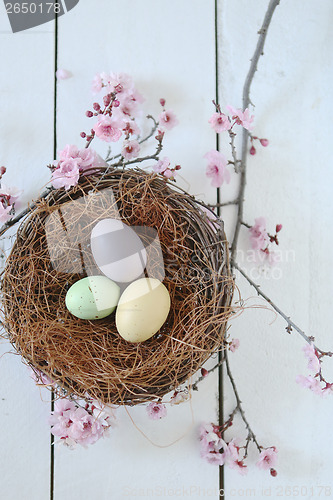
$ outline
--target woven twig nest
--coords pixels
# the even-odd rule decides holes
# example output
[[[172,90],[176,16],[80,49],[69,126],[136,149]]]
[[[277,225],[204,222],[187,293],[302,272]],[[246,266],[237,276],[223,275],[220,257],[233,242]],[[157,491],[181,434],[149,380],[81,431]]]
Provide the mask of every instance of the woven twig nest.
[[[78,185],[69,191],[55,190],[39,201],[20,226],[3,275],[2,284],[4,324],[11,342],[16,350],[33,369],[40,371],[56,382],[64,394],[85,398],[90,397],[106,403],[123,404],[136,404],[159,398],[176,388],[198,370],[214,351],[222,348],[228,319],[231,314],[231,301],[233,290],[233,281],[230,273],[227,244],[222,222],[217,219],[213,223],[207,215],[207,207],[160,176],[137,169],[112,169],[100,174],[83,177]],[[101,219],[114,217],[116,211],[127,225],[156,228],[164,260],[165,277],[163,282],[170,293],[171,307],[167,320],[158,333],[145,342],[134,344],[121,339],[116,329],[114,315],[95,321],[77,319],[65,307],[66,292],[72,284],[86,275],[98,273],[90,249],[91,228]],[[151,264],[150,275],[162,279],[158,274],[161,269]],[[148,254],[148,261],[154,261],[154,256]]]

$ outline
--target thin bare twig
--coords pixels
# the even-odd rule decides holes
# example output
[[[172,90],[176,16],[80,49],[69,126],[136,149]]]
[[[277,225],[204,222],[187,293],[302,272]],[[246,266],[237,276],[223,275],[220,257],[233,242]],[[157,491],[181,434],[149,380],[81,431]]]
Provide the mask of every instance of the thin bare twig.
[[[159,124],[152,115],[147,115],[146,119],[150,119],[153,121],[153,125],[149,134],[142,139],[138,141],[140,145],[149,140],[153,135],[156,131]],[[104,161],[109,162],[121,157],[122,157],[121,153],[111,157],[108,154],[106,160]]]
[[[303,337],[304,340],[309,343],[309,344],[313,342],[313,337],[307,336],[304,331],[301,330],[276,304],[261,290],[260,286],[255,283],[240,267],[234,260],[233,265],[242,275],[248,282],[257,292],[260,296],[264,298],[266,302],[268,302],[271,306],[287,323],[287,327],[289,332],[293,329],[294,330]],[[333,353],[329,351],[327,352],[322,350],[314,345],[315,349],[321,354],[325,356],[333,356]]]
[[[226,359],[225,356],[223,356],[218,363],[211,368],[212,369],[207,370],[207,372],[205,375],[201,375],[194,384],[187,386],[188,390],[192,390],[197,391],[198,389],[197,385],[203,380],[207,377],[207,375],[213,372],[224,363],[225,359]]]
[[[259,37],[254,54],[251,60],[251,65],[244,84],[243,91],[243,109],[245,110],[250,105],[250,90],[254,75],[257,70],[258,62],[261,55],[263,55],[263,50],[269,26],[276,7],[280,4],[280,0],[270,0],[262,26],[258,33]],[[240,174],[239,199],[237,219],[235,229],[234,235],[231,247],[231,258],[235,257],[241,223],[243,219],[244,201],[244,195],[246,183],[246,167],[249,132],[243,127],[242,136],[242,147],[241,162],[239,166]]]
[[[245,415],[235,382],[235,381],[231,372],[227,352],[225,352],[225,361],[227,374],[231,384],[234,394],[236,401],[236,407],[232,413],[229,417],[229,419],[233,417],[238,411],[242,419],[248,432],[245,449],[245,457],[246,459],[248,446],[250,441],[253,441],[257,447],[259,452],[261,452],[261,448],[251,427]]]

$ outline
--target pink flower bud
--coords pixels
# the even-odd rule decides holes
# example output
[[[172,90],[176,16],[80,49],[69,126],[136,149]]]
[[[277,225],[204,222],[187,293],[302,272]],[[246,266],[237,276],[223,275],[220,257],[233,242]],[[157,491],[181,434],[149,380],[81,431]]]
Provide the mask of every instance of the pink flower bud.
[[[119,107],[120,103],[119,100],[115,100],[113,103],[114,108],[115,107]]]
[[[100,109],[100,105],[96,102],[94,103],[93,104],[93,108],[95,111],[99,111]]]
[[[208,376],[208,374],[209,374],[207,369],[203,368],[201,368],[201,375],[204,377]]]
[[[0,174],[1,176],[5,174],[6,172],[6,168],[3,166],[1,166],[0,169]]]
[[[283,224],[277,224],[276,227],[276,233],[280,232],[283,226],[281,225]]]
[[[86,137],[86,133],[85,132],[81,132],[80,135],[83,139],[84,138]]]
[[[252,145],[250,149],[250,153],[251,155],[255,155],[256,154],[256,150],[254,146]]]
[[[93,116],[93,112],[88,110],[89,111],[85,111],[87,112],[85,113],[87,117],[92,117]]]
[[[105,106],[108,106],[110,104],[111,100],[111,94],[106,94],[108,95],[104,96],[103,101]]]
[[[260,142],[263,147],[267,147],[269,144],[269,140],[267,139],[262,138],[264,139],[260,139]]]
[[[270,471],[270,473],[272,477],[276,477],[277,475],[277,471],[273,468],[271,468]]]
[[[161,98],[160,101],[161,106],[164,107],[166,103],[165,99]]]
[[[175,170],[180,170],[181,168],[181,166],[180,165],[176,165],[175,168]]]

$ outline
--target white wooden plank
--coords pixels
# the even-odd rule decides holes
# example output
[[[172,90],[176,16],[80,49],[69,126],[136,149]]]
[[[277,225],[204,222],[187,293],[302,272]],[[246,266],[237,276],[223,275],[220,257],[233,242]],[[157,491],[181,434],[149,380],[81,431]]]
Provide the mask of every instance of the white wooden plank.
[[[49,170],[44,166],[52,160],[53,148],[53,84],[54,72],[53,68],[54,46],[53,23],[25,32],[12,34],[3,3],[0,3],[0,40],[2,48],[1,54],[0,95],[2,118],[0,125],[1,147],[1,165],[8,167],[4,180],[7,185],[16,186],[24,190],[21,202],[22,207],[38,195],[39,190],[49,177]],[[48,422],[50,393],[45,390],[40,391],[30,377],[28,370],[21,362],[21,357],[7,353],[13,350],[10,344],[3,341],[0,348],[1,357],[0,362],[1,391],[0,398],[0,436],[1,498],[12,500],[23,498],[30,500],[44,500],[49,498],[50,466],[50,436]]]
[[[283,224],[280,240],[283,262],[278,264],[271,278],[262,277],[257,280],[270,297],[310,335],[315,336],[319,346],[328,350],[332,348],[330,328],[330,302],[333,280],[328,250],[332,244],[332,235],[329,229],[333,211],[330,190],[332,183],[329,150],[331,135],[332,92],[328,82],[332,81],[333,68],[331,55],[333,43],[330,21],[332,14],[332,2],[284,2],[277,8],[268,35],[264,58],[260,60],[251,95],[255,108],[256,124],[255,133],[270,140],[268,149],[258,148],[258,154],[249,159],[245,211],[247,223],[253,224],[255,217],[266,216],[272,232],[277,222]],[[265,446],[276,445],[279,451],[278,477],[274,479],[254,466],[256,453],[251,453],[252,466],[245,478],[230,470],[225,470],[226,498],[251,495],[257,498],[295,496],[318,498],[331,495],[332,480],[331,473],[332,462],[331,443],[327,433],[333,406],[332,399],[322,399],[296,384],[295,377],[300,373],[307,375],[306,363],[301,348],[304,344],[296,334],[289,337],[284,330],[286,325],[279,318],[271,325],[274,315],[264,310],[246,310],[242,316],[232,322],[232,336],[241,338],[241,346],[238,352],[230,356],[232,367],[248,417],[259,440]],[[267,1],[249,2],[238,0],[234,2],[220,2],[219,15],[220,48],[223,64],[220,75],[222,104],[241,106],[242,87],[267,5]],[[253,298],[249,304],[264,304],[241,277],[238,282],[244,299]],[[225,411],[226,417],[233,408],[232,392],[227,388]],[[255,265],[245,261],[246,255],[239,254],[239,261],[255,276]],[[244,229],[239,247],[245,251],[249,246],[248,236]],[[328,378],[332,381],[332,367],[329,359],[324,364]],[[226,436],[245,434],[238,424]],[[225,210],[231,228],[233,220],[232,210]],[[328,488],[321,491],[320,485]]]
[[[180,123],[177,129],[172,130],[166,140],[164,154],[182,165],[182,174],[189,182],[191,192],[210,200],[215,200],[215,191],[205,177],[205,162],[202,156],[215,146],[215,136],[207,122],[212,112],[211,100],[215,95],[214,22],[214,4],[196,0],[158,2],[147,0],[139,2],[126,0],[115,5],[105,0],[96,4],[91,1],[82,2],[70,13],[59,20],[59,66],[70,70],[74,75],[72,79],[60,83],[58,95],[58,146],[80,141],[79,132],[91,126],[84,113],[91,105],[90,82],[95,73],[102,71],[125,71],[133,76],[139,89],[146,96],[149,112],[159,114],[159,97],[166,97],[168,106],[177,113]],[[199,489],[218,488],[218,470],[201,461],[196,433],[201,420],[216,420],[217,406],[216,398],[217,380],[212,375],[193,398],[194,424],[179,443],[164,449],[155,447],[136,430],[124,410],[119,411],[119,425],[109,440],[97,443],[88,450],[73,450],[56,448],[55,467],[55,500],[94,496],[101,498],[136,498],[153,494],[167,495],[166,490],[189,490],[192,486],[192,496],[199,493]],[[188,430],[192,418],[189,404],[170,409],[168,419],[157,423],[147,420],[145,407],[130,409],[135,422],[152,439],[160,444],[170,443]],[[98,149],[105,152],[102,144]]]

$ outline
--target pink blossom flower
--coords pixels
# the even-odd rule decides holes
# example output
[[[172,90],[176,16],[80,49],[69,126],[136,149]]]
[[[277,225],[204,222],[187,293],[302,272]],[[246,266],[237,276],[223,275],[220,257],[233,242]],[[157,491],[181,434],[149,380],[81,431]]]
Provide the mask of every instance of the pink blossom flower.
[[[243,462],[242,460],[237,460],[228,464],[229,467],[236,470],[242,475],[246,475],[248,471],[247,467]]]
[[[13,207],[10,205],[6,207],[5,208],[1,201],[0,204],[0,223],[5,223],[14,215],[10,214],[10,213]]]
[[[145,100],[145,99],[141,93],[135,88],[134,88],[129,95],[130,99],[140,104],[142,104]]]
[[[166,406],[162,403],[155,402],[151,402],[146,408],[149,418],[156,420],[163,418],[167,415],[167,411]]]
[[[190,398],[190,396],[188,392],[184,391],[175,391],[175,392],[171,398],[170,402],[172,406],[173,405],[177,405],[189,400]]]
[[[331,395],[333,392],[333,384],[331,383],[326,383],[326,385],[322,390],[322,395],[324,396]]]
[[[79,173],[78,160],[70,158],[61,162],[60,161],[60,166],[54,170],[51,179],[52,186],[57,189],[63,187],[67,190],[71,187],[77,185],[79,178]]]
[[[97,419],[99,419],[100,423],[106,430],[110,427],[116,426],[116,421],[115,410],[116,406],[112,405],[105,405],[95,400],[92,402],[93,416]]]
[[[316,394],[322,394],[322,388],[318,379],[315,378],[310,375],[306,377],[302,375],[297,375],[296,380],[296,382],[300,384],[303,387],[308,388]]]
[[[97,74],[94,78],[92,84],[92,90],[93,94],[97,94],[98,93],[102,90],[103,84],[102,79],[100,74]]]
[[[116,91],[119,95],[120,94],[127,91],[133,88],[133,81],[131,76],[125,73],[121,72],[119,73],[111,73],[110,76],[109,81],[110,85],[114,88],[112,90]]]
[[[206,168],[206,176],[212,178],[211,185],[214,187],[220,187],[224,182],[229,183],[231,178],[230,173],[227,169],[227,160],[223,154],[216,150],[212,150],[207,153],[203,156],[208,160],[208,164]]]
[[[30,374],[32,379],[37,383],[35,384],[47,385],[52,386],[56,386],[56,383],[50,378],[42,372],[39,370],[35,368],[33,369],[29,367]]]
[[[58,151],[58,157],[61,162],[70,158],[77,158],[79,155],[79,150],[77,146],[67,144],[63,150]]]
[[[246,129],[251,131],[253,127],[252,123],[254,119],[254,115],[250,115],[249,109],[247,107],[243,112],[241,109],[237,109],[229,105],[226,106],[226,107],[237,124],[241,125]]]
[[[138,136],[140,134],[140,130],[137,124],[134,120],[129,120],[131,121],[125,122],[123,130],[126,135],[136,135]]]
[[[225,454],[225,460],[228,464],[239,460],[239,447],[237,446],[237,442],[238,440],[234,438],[229,442],[225,448],[224,452]]]
[[[55,161],[55,166],[60,167],[62,162],[69,159],[73,159],[77,161],[77,165],[80,171],[83,172],[89,170],[93,167],[99,166],[101,163],[100,158],[95,151],[91,148],[84,148],[79,150],[77,146],[73,145],[66,145],[64,149],[58,152],[59,162]]]
[[[95,418],[91,415],[83,408],[77,408],[74,410],[69,412],[69,416],[71,423],[70,427],[68,429],[68,437],[72,439],[78,443],[82,445],[94,444],[102,435],[104,430],[99,419]]]
[[[169,110],[170,111],[163,111],[159,116],[159,126],[163,129],[170,130],[179,123],[177,118],[173,111]]]
[[[219,465],[224,465],[225,459],[225,453],[220,451],[221,449],[225,450],[227,448],[227,444],[223,440],[217,431],[218,427],[213,424],[209,423],[205,423],[200,426],[199,431],[199,436],[201,448],[201,456],[209,463]]]
[[[24,191],[19,189],[16,187],[10,187],[3,183],[1,183],[0,192],[0,197],[4,196],[8,199],[8,203],[12,204],[16,203],[16,202],[23,192]]]
[[[275,447],[271,447],[264,450],[260,453],[258,463],[257,461],[256,465],[259,469],[266,470],[270,469],[275,467],[277,462],[277,450]]]
[[[129,117],[135,117],[137,113],[138,105],[137,101],[131,99],[131,96],[127,95],[122,99],[119,110],[126,116]]]
[[[209,122],[216,133],[220,133],[224,131],[230,130],[231,126],[231,123],[228,116],[224,115],[226,114],[215,112],[208,121]]]
[[[176,171],[174,171],[168,168],[169,169],[166,169],[163,173],[164,177],[166,177],[168,179],[174,179],[175,175],[176,175]]]
[[[108,116],[103,115],[99,117],[98,122],[94,125],[93,129],[95,132],[97,137],[107,142],[117,142],[120,138],[122,134],[121,130],[123,123]]]
[[[90,170],[93,167],[98,166],[99,162],[99,158],[97,154],[93,149],[89,148],[84,148],[80,150],[79,149],[77,158],[78,162],[79,170],[82,171]]]
[[[232,339],[232,340],[229,345],[229,349],[231,352],[235,352],[239,347],[240,343],[239,339],[235,338],[237,339]]]
[[[165,157],[164,156],[163,160],[160,160],[152,167],[155,172],[158,173],[162,173],[169,168],[170,164],[170,162],[169,158]]]
[[[255,218],[255,225],[249,229],[250,235],[250,239],[252,248],[255,249],[265,250],[269,242],[269,238],[268,234],[266,230],[266,221],[265,217]]]
[[[80,444],[84,446],[94,443],[107,432],[110,426],[109,415],[103,409],[92,406],[93,411],[88,413],[87,409],[77,407],[76,404],[66,399],[62,399],[55,402],[55,409],[52,413],[49,420],[52,434],[61,438],[62,442],[72,448],[76,444]]]
[[[320,362],[315,349],[312,341],[311,344],[307,344],[302,348],[303,352],[304,350],[305,356],[308,360],[308,369],[316,374],[320,371]]]
[[[126,159],[131,159],[137,157],[140,150],[140,146],[137,140],[128,140],[124,142],[124,143],[122,151],[122,156]]]
[[[58,80],[64,80],[70,78],[72,75],[72,73],[65,69],[58,69],[56,72],[56,76]]]
[[[68,437],[68,431],[70,426],[72,422],[70,418],[70,412],[75,410],[76,407],[74,403],[66,399],[60,399],[55,402],[55,408],[50,417],[49,422],[51,426],[51,430],[52,434],[58,437],[63,438]]]

